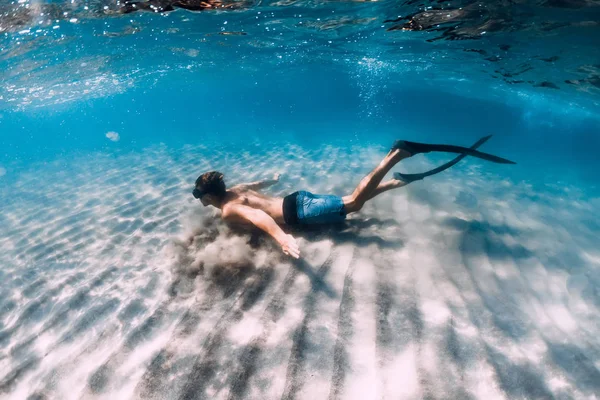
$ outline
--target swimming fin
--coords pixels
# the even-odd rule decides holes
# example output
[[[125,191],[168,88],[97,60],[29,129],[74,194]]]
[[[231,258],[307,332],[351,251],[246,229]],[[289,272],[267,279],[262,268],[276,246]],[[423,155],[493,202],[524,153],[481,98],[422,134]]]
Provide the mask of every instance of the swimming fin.
[[[467,156],[467,154],[461,154],[452,160],[436,168],[429,171],[423,173],[409,174],[404,174],[396,171],[393,175],[394,179],[401,180],[407,183],[410,183],[438,173],[443,171],[451,167]],[[474,144],[469,148],[475,150],[484,143],[491,138],[492,134],[484,137],[480,139]]]
[[[421,153],[426,153],[434,151],[437,152],[447,152],[463,154],[483,159],[488,161],[505,164],[516,164],[515,162],[490,154],[481,152],[474,149],[460,146],[440,144],[428,144],[401,140],[397,140],[393,145],[391,149],[402,149],[410,153],[413,155]]]

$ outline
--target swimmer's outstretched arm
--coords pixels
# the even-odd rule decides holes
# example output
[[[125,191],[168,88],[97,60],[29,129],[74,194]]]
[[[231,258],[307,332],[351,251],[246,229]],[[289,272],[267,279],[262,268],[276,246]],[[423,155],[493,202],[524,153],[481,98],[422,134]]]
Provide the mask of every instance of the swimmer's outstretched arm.
[[[275,173],[272,178],[254,182],[241,184],[234,186],[234,188],[248,190],[256,190],[263,189],[267,187],[271,186],[279,182],[280,173]]]
[[[285,233],[274,220],[273,218],[263,211],[239,204],[234,204],[224,207],[222,216],[224,220],[234,222],[250,222],[254,225],[267,233],[277,241],[281,247],[283,252],[295,258],[299,258],[300,254],[298,244],[293,236]]]

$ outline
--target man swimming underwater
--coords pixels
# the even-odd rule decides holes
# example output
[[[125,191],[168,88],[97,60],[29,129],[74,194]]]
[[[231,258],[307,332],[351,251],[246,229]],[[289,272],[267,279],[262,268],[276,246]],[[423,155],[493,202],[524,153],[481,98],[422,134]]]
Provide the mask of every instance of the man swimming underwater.
[[[351,194],[341,197],[333,195],[316,195],[306,191],[297,191],[283,198],[269,197],[257,191],[278,182],[279,174],[274,175],[273,179],[237,185],[227,190],[221,172],[213,171],[202,174],[197,180],[193,192],[194,197],[200,200],[204,206],[212,206],[221,209],[223,221],[233,223],[252,224],[269,234],[281,247],[284,253],[296,258],[300,257],[300,251],[295,238],[283,231],[280,225],[296,225],[336,223],[344,221],[348,214],[359,211],[367,201],[388,190],[401,187],[415,181],[442,171],[455,164],[467,155],[473,156],[497,163],[514,164],[514,162],[489,154],[474,150],[492,136],[488,136],[481,139],[470,148],[449,145],[426,144],[406,141],[396,141],[379,165],[363,178]],[[394,173],[394,179],[381,183],[384,177],[396,163],[404,159],[419,153],[426,153],[432,151],[460,153],[455,159],[433,170],[419,174],[410,174]]]

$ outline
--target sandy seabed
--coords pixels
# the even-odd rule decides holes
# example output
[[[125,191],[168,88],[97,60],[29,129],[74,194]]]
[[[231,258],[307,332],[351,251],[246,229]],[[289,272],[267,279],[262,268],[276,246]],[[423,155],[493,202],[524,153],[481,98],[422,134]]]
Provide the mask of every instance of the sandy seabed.
[[[0,282],[0,398],[21,399],[187,399],[198,398],[215,399],[594,399],[600,396],[600,249],[598,245],[600,199],[589,197],[583,189],[562,184],[538,186],[501,177],[502,168],[467,158],[445,173],[381,195],[340,226],[292,232],[299,238],[302,260],[288,259],[267,236],[226,226],[190,195],[195,177],[206,170],[221,169],[230,184],[270,177],[275,172],[284,172],[281,182],[266,192],[280,197],[298,189],[346,195],[385,153],[383,148],[356,148],[344,150],[331,146],[310,150],[295,146],[279,149],[258,145],[242,152],[191,146],[176,149],[160,146],[137,152],[114,155],[98,153],[11,172],[0,178]],[[416,173],[434,166],[433,159],[419,155],[394,169]]]

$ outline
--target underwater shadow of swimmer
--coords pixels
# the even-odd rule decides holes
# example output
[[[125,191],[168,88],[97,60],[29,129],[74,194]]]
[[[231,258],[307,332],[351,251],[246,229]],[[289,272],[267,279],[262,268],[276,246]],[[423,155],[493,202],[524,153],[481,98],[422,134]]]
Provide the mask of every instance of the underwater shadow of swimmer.
[[[442,221],[442,225],[456,230],[461,232],[461,252],[465,254],[470,255],[483,252],[492,260],[522,259],[534,257],[537,255],[519,243],[506,243],[501,237],[507,235],[517,239],[523,233],[515,228],[505,225],[494,225],[486,221],[472,220],[467,220],[456,217],[449,217]],[[464,244],[470,242],[474,237],[483,240],[485,245],[481,248],[472,249]]]
[[[328,271],[328,270],[323,263],[316,272],[309,263],[304,260],[302,258],[293,261],[293,267],[299,271],[305,274],[309,278],[311,286],[311,293],[322,292],[330,298],[334,298],[338,297],[338,293],[325,282],[324,278]],[[325,261],[326,264],[328,261]]]
[[[288,229],[295,236],[307,239],[315,239],[320,240],[329,238],[333,240],[335,244],[352,244],[362,248],[375,244],[378,248],[393,249],[399,249],[403,247],[405,242],[402,238],[395,238],[391,240],[380,235],[374,234],[364,234],[360,232],[375,226],[382,228],[394,227],[400,227],[399,223],[393,219],[382,220],[377,218],[371,218],[367,219],[350,219],[338,224],[317,225],[295,226]]]
[[[319,271],[315,271],[313,267],[301,256],[300,259],[291,261],[294,268],[303,273],[309,278],[311,285],[311,292],[318,292],[320,291],[326,294],[328,297],[333,298],[337,296],[337,294],[324,280],[324,275]],[[265,233],[257,229],[252,231],[250,236],[249,245],[255,249],[265,245],[265,241],[269,239]]]
[[[367,247],[374,244],[379,248],[398,249],[404,247],[404,240],[398,239],[389,240],[377,235],[365,235],[360,233],[361,230],[376,226],[386,228],[394,226],[399,226],[398,222],[392,219],[383,220],[375,218],[347,220],[340,224],[286,227],[289,232],[298,237],[314,240],[332,239],[335,244],[349,243],[361,247]],[[221,265],[214,269],[206,278],[211,280],[222,292],[223,297],[227,297],[236,292],[237,287],[253,276],[259,273],[262,268],[258,268],[250,262],[243,266],[237,265],[233,266]],[[315,271],[314,267],[302,258],[298,260],[292,260],[293,267],[309,278],[313,292],[322,292],[327,296],[334,299],[338,294],[325,282],[322,267]],[[205,274],[205,270],[202,266],[198,269],[188,270],[182,268],[180,272],[170,285],[169,292],[171,296],[190,295],[194,290],[194,281],[198,275]],[[232,233],[249,238],[247,244],[253,249],[272,247],[272,251],[279,254],[279,250],[262,231],[248,227],[229,226]],[[191,258],[179,262],[191,263]]]

